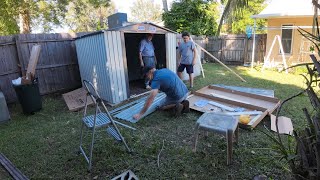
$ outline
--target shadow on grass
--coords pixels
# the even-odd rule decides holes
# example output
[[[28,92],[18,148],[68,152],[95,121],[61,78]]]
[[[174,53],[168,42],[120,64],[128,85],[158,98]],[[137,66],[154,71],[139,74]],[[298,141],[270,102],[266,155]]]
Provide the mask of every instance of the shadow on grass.
[[[0,140],[0,152],[4,153],[20,170],[30,178],[41,179],[51,178],[58,179],[90,179],[94,178],[109,179],[129,169],[142,179],[172,179],[176,178],[189,179],[251,179],[254,175],[262,174],[278,179],[287,179],[291,174],[285,170],[286,165],[276,160],[268,163],[272,157],[272,152],[265,150],[257,150],[261,148],[271,147],[272,143],[267,137],[257,130],[249,131],[240,129],[240,137],[238,146],[234,147],[233,165],[226,166],[226,142],[223,137],[215,134],[209,134],[208,138],[200,136],[197,153],[192,153],[194,126],[201,113],[193,111],[174,119],[168,112],[158,111],[141,120],[136,124],[130,124],[139,130],[133,131],[119,127],[129,146],[133,150],[132,154],[127,153],[123,145],[114,141],[103,131],[98,133],[98,140],[95,145],[93,169],[91,173],[87,173],[87,165],[83,157],[77,154],[79,142],[79,133],[81,122],[82,112],[69,112],[61,96],[48,96],[43,98],[43,110],[31,116],[23,115],[19,105],[12,105],[10,109],[12,120],[5,124],[0,124],[1,133]],[[304,87],[303,79],[296,75],[267,71],[263,72],[251,71],[245,68],[235,69],[248,81],[244,84],[235,76],[217,64],[204,64],[206,78],[196,77],[195,86],[192,90],[196,90],[211,84],[220,84],[270,89],[274,90],[276,97],[283,99],[299,91]],[[310,108],[307,97],[301,96],[290,102],[285,106],[282,114],[292,119],[295,128],[303,127],[306,123],[301,109],[305,107]],[[164,147],[159,160],[161,166],[157,165],[157,156],[164,142]],[[257,129],[263,130],[265,121],[260,124]]]

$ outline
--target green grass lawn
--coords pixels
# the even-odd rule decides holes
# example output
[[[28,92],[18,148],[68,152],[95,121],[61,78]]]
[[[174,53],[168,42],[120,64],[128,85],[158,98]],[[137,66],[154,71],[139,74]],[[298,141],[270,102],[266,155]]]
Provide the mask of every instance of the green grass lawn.
[[[79,133],[81,122],[82,112],[69,112],[61,95],[51,95],[43,98],[43,110],[34,115],[28,116],[23,115],[19,104],[9,106],[12,120],[4,124],[0,124],[0,151],[4,154],[26,175],[32,179],[45,179],[49,178],[58,179],[109,179],[125,171],[131,169],[140,179],[173,179],[177,178],[188,179],[252,179],[255,175],[264,174],[273,179],[286,179],[291,176],[287,165],[275,158],[275,152],[264,149],[272,147],[272,142],[260,130],[266,131],[267,120],[262,121],[253,131],[240,129],[239,145],[234,148],[233,165],[226,166],[226,142],[224,137],[210,133],[208,138],[200,137],[196,153],[192,153],[193,135],[195,124],[201,113],[193,111],[176,118],[172,117],[169,113],[158,111],[141,120],[136,124],[130,124],[138,130],[136,131],[119,127],[133,153],[127,153],[123,145],[114,141],[103,130],[97,134],[99,139],[95,145],[93,169],[91,173],[87,172],[87,164],[82,156],[78,155]],[[273,71],[267,71],[262,72],[242,67],[232,68],[248,81],[245,83],[219,65],[210,63],[204,65],[206,78],[197,77],[193,91],[210,84],[220,84],[271,89],[275,91],[275,96],[282,100],[302,90],[305,86],[303,78],[299,75],[280,73]],[[306,106],[311,111],[310,103],[307,96],[303,95],[291,101],[285,106],[281,115],[291,118],[295,129],[304,129],[306,121],[301,109]],[[160,159],[160,168],[157,164],[157,157],[164,141],[164,147]]]

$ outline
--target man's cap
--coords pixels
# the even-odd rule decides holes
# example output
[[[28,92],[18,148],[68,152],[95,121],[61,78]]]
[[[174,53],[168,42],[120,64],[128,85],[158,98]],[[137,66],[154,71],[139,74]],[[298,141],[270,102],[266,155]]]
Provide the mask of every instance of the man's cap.
[[[143,70],[143,74],[145,75],[146,74],[152,69],[155,67],[145,67]]]

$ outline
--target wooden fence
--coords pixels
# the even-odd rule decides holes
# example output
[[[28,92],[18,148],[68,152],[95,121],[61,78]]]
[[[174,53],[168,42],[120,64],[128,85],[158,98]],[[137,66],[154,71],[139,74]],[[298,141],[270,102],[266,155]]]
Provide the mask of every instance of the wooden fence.
[[[221,61],[226,64],[233,65],[241,65],[251,63],[252,51],[253,40],[248,38],[244,35],[225,35],[227,36],[214,37],[210,37],[205,40],[201,43],[204,48],[213,55]],[[265,56],[266,42],[266,34],[256,35],[255,52],[255,56],[254,60],[256,63],[263,62],[263,57]],[[214,62],[214,60],[206,54],[204,54],[204,58],[211,62]],[[201,42],[199,38],[193,38],[196,39]]]
[[[34,44],[40,44],[41,48],[40,55],[36,70],[36,77],[38,78],[40,93],[43,94],[47,94],[63,90],[72,89],[81,86],[80,77],[75,48],[74,39],[75,35],[67,34],[20,34],[22,35],[0,37],[0,89],[5,95],[7,101],[12,102],[16,100],[16,96],[11,80],[18,78],[25,71],[28,64],[31,49]],[[21,70],[19,67],[20,64]]]
[[[34,44],[40,44],[41,48],[40,55],[36,70],[36,76],[38,79],[40,91],[41,94],[48,94],[60,91],[65,91],[70,89],[74,89],[81,86],[81,81],[76,54],[74,39],[76,35],[64,33],[60,34],[25,34],[10,36],[0,37],[0,89],[4,94],[8,102],[12,102],[16,101],[16,95],[11,80],[15,79],[21,76],[22,72],[25,72],[28,64],[31,49]],[[251,62],[252,44],[252,39],[248,40],[245,35],[229,35],[217,38],[211,37],[207,38],[203,36],[192,36],[193,40],[226,64],[238,65],[242,65],[247,62]],[[266,35],[258,35],[256,41],[255,61],[263,62],[264,52],[265,54]],[[214,63],[213,59],[202,52],[201,57]],[[180,36],[177,36],[178,40],[181,40]],[[80,35],[87,34],[85,33],[81,33]],[[19,67],[21,64],[21,70]]]

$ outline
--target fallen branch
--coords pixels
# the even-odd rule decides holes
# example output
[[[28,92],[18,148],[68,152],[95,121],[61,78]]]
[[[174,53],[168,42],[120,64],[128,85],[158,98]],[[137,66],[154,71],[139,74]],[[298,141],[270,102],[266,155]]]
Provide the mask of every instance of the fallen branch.
[[[160,161],[159,163],[160,159],[160,155],[164,147],[164,139],[163,142],[162,147],[158,155],[157,162],[159,168],[160,165]]]

